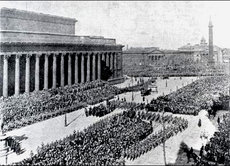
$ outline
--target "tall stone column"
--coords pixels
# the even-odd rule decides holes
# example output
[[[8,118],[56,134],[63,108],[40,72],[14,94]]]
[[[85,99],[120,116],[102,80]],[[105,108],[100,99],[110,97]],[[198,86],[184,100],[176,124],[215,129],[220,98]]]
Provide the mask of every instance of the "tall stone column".
[[[52,88],[56,88],[56,87],[57,81],[56,83],[57,79],[56,81],[57,73],[57,55],[59,55],[54,53],[53,56],[53,64],[52,79]]]
[[[40,80],[39,72],[40,74],[40,58],[41,54],[36,54],[36,56],[35,54],[36,58],[35,62],[36,60],[35,65],[35,91],[39,91],[40,82],[39,78]]]
[[[122,60],[121,57],[122,59],[121,54],[119,51],[117,54],[117,77],[122,77]],[[148,59],[147,58],[147,60],[148,60]]]
[[[115,79],[117,76],[117,53],[115,53],[114,56],[114,74],[113,75]]]
[[[69,53],[68,56],[68,85],[71,86],[72,84],[72,72],[71,63],[72,63],[71,60],[72,62],[71,53]]]
[[[82,52],[81,61],[81,83],[84,83],[85,82],[85,78],[84,65],[84,55]]]
[[[15,96],[18,96],[20,92],[20,56],[22,55],[16,54],[15,59],[16,57],[15,62]]]
[[[87,82],[90,82],[90,53],[88,53],[87,60]]]
[[[120,61],[121,65],[121,73],[120,77],[123,77],[123,66],[122,68],[123,64],[122,66],[123,62],[123,59],[122,52],[120,52],[120,57],[121,63]]]
[[[30,59],[31,55],[29,54],[27,54],[26,57],[26,64],[25,79],[25,92],[28,93],[30,92]]]
[[[61,54],[61,86],[64,87],[65,76],[64,75],[64,54]]]
[[[111,79],[112,78],[114,77],[113,65],[114,53],[111,53],[110,56],[110,69],[112,73]]]
[[[93,62],[92,65],[92,80],[95,81],[96,79],[96,57],[95,59],[96,55],[97,54],[92,54],[93,59],[92,62]]]
[[[99,53],[98,56],[98,61],[97,66],[98,64],[97,68],[98,66],[97,73],[98,71],[97,77],[98,75],[97,79],[100,80],[101,80],[101,53]]]
[[[105,54],[107,53],[102,53],[102,60],[105,61],[106,60],[105,56],[107,56]]]
[[[106,53],[106,66],[109,67],[110,67],[110,53]]]
[[[213,25],[211,20],[209,20],[209,63],[213,62],[214,58],[213,57]]]
[[[77,84],[79,82],[78,77],[79,72],[78,69],[78,55],[76,52],[75,57],[75,84]]]
[[[9,55],[4,55],[3,68],[3,97],[8,97],[8,58],[11,56]]]
[[[45,57],[44,68],[44,89],[48,89],[48,56],[50,55],[46,54],[45,53]]]

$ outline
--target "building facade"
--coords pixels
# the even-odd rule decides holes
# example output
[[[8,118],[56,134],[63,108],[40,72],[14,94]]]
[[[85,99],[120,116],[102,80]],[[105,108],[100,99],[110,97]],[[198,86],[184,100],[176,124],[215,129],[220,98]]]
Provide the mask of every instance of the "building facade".
[[[124,61],[123,65],[148,65],[153,61],[157,59],[158,60],[164,56],[163,54],[158,54],[158,51],[160,51],[158,47],[131,47],[123,52],[123,55]]]
[[[115,39],[93,36],[75,36],[75,27],[76,19],[62,17],[13,9],[3,8],[2,7],[0,15],[0,26],[1,24],[0,38],[0,96],[7,97],[11,95],[18,95],[21,93],[29,93],[29,92],[69,85],[97,80],[105,79],[112,83],[123,82],[122,59],[122,45],[117,44]],[[112,73],[108,78],[102,77],[106,74],[102,72],[105,67],[109,69]]]
[[[158,47],[148,47],[138,48],[140,47],[132,48],[132,47],[129,49],[124,51],[123,54],[124,61],[123,62],[123,67],[134,65],[150,65],[155,66],[158,64],[159,66],[163,64],[161,63],[164,61],[176,61],[176,59],[171,58],[173,57],[184,58],[186,55],[186,57],[190,57],[191,59],[195,58],[193,56],[194,52],[186,49],[187,50],[167,50],[161,49]]]
[[[183,46],[177,49],[180,51],[183,51],[190,52],[192,56],[193,55],[195,61],[204,61],[204,60],[208,61],[212,63],[214,61],[215,63],[222,64],[223,62],[223,58],[222,49],[219,47],[215,45],[211,47],[213,51],[209,51],[210,46],[209,45],[204,38],[202,38],[199,44],[191,45],[189,42],[188,44]],[[209,54],[211,52],[212,55],[210,57]]]
[[[219,47],[213,44],[213,25],[210,19],[209,23],[208,28],[209,43],[207,43],[204,37],[201,40],[199,44],[191,45],[189,42],[188,44],[183,46],[177,49],[180,51],[189,51],[193,54],[195,61],[199,61],[206,60],[210,63],[222,64],[223,62],[223,56],[222,49]]]

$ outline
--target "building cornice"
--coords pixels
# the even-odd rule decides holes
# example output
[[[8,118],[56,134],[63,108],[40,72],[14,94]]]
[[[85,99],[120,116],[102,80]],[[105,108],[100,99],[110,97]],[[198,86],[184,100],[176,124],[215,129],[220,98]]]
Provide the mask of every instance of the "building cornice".
[[[48,22],[66,24],[74,24],[78,21],[76,19],[72,18],[65,17],[53,15],[40,13],[29,11],[15,9],[5,8],[1,8],[0,11],[0,17],[5,18],[14,18],[24,20],[30,20],[44,22]]]
[[[113,52],[116,53],[120,53],[123,51],[115,50],[111,50],[107,51],[33,51],[17,52],[0,52],[0,56],[7,55],[33,55],[38,54],[36,55],[51,54],[57,54],[55,55],[60,54],[64,55],[69,54],[98,54],[109,53]]]

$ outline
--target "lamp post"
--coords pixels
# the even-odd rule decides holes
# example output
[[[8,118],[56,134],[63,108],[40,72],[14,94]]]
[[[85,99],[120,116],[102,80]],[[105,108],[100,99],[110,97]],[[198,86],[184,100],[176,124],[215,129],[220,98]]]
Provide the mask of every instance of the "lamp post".
[[[165,146],[166,148],[165,143],[165,123],[163,117],[164,119],[164,112],[165,114],[164,108],[164,104],[163,102],[162,109],[163,109],[162,112],[162,116],[161,120],[163,131],[163,151],[164,165],[168,164],[166,162],[166,153]]]
[[[134,101],[134,97],[133,90],[132,91],[132,101]],[[132,86],[133,88],[133,76],[131,79]]]
[[[3,129],[4,123],[3,114],[1,110],[0,112],[0,119],[1,117],[0,122],[0,128],[1,126],[0,131],[0,155],[1,157],[5,156],[5,161],[7,165],[8,154],[9,150],[8,149],[8,145],[6,143],[7,136],[4,134]]]
[[[67,117],[66,112],[64,117],[65,127],[67,127]]]

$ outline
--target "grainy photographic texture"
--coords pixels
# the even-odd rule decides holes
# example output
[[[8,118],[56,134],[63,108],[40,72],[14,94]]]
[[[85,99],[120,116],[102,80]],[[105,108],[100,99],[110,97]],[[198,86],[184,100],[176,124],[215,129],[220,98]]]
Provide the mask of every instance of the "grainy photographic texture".
[[[0,1],[0,8],[0,147],[0,165],[8,165],[154,165],[230,165],[230,126],[229,103],[230,46],[229,29],[230,2],[146,1],[39,1],[34,2],[26,1]]]

